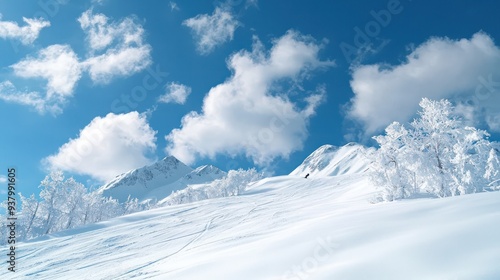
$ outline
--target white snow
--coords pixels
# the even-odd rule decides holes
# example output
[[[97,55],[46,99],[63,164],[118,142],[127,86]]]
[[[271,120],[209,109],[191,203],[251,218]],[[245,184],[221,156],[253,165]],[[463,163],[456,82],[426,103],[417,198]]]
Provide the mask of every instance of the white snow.
[[[346,279],[418,279],[454,280],[500,279],[500,237],[500,192],[487,192],[454,197],[409,199],[388,203],[372,203],[376,191],[367,170],[369,163],[367,155],[373,151],[356,144],[350,144],[339,148],[328,145],[320,147],[289,175],[267,178],[251,184],[241,195],[204,200],[192,203],[163,207],[133,214],[17,244],[17,273],[2,272],[2,279],[171,279],[182,280],[211,279],[265,280]],[[166,172],[157,174],[165,177],[147,180],[145,169],[130,172],[117,178],[114,186],[105,189],[120,194],[132,186],[144,186],[135,194],[143,198],[149,195],[165,195],[165,186],[181,187],[187,185],[196,188],[198,183],[224,176],[223,172],[212,166],[205,166],[194,170],[168,157],[155,168]],[[0,255],[6,258],[7,248],[1,248]],[[302,177],[307,173],[311,173],[307,180]],[[169,184],[163,185],[166,180],[171,180]]]
[[[118,176],[110,182],[98,189],[105,196],[110,196],[116,199],[120,202],[125,202],[129,196],[136,198],[143,202],[147,200],[154,200],[158,201],[168,196],[174,191],[180,190],[185,188],[191,184],[196,184],[207,183],[225,176],[225,173],[216,167],[209,165],[200,166],[194,170],[171,155],[151,165],[147,166],[127,172]]]
[[[500,279],[500,243],[499,239],[500,225],[500,192],[483,193],[439,199],[416,199],[374,204],[370,203],[374,190],[366,174],[351,174],[336,176],[312,176],[305,180],[301,174],[268,178],[255,183],[242,195],[154,209],[19,244],[17,248],[17,273],[2,272],[2,279],[210,279],[266,280],[275,279],[449,279]],[[6,257],[6,249],[2,248],[0,255]]]
[[[368,170],[370,162],[369,155],[375,150],[372,148],[367,148],[361,145],[354,143],[350,143],[341,147],[329,145],[324,145],[319,148],[304,160],[302,164],[289,174],[292,175],[296,175],[305,176],[306,174],[310,174],[310,176],[334,176],[348,174],[355,174],[364,172]]]

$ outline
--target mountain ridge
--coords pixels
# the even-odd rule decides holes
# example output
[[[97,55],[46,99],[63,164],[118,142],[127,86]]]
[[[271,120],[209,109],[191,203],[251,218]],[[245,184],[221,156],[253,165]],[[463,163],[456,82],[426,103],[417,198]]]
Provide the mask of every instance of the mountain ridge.
[[[109,196],[116,199],[120,202],[126,201],[129,197],[138,199],[142,202],[153,200],[160,200],[171,194],[174,191],[182,189],[186,187],[190,184],[206,183],[225,176],[225,172],[212,165],[204,165],[194,169],[186,165],[173,156],[167,156],[161,160],[151,164],[118,175],[114,179],[100,187],[99,190],[104,196]]]
[[[374,152],[375,148],[368,148],[355,142],[351,142],[343,146],[337,146],[326,144],[321,146],[313,152],[296,168],[288,175],[296,175],[304,176],[308,174],[311,176],[337,176],[350,174],[363,173],[368,171],[370,162],[369,156]]]

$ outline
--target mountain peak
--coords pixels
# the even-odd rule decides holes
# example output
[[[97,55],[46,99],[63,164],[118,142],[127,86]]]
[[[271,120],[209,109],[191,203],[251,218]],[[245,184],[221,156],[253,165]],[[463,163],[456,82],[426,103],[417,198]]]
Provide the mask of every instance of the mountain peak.
[[[132,197],[141,197],[146,193],[154,189],[176,181],[193,170],[193,169],[187,166],[176,158],[172,156],[168,156],[163,159],[154,163],[122,174],[116,177],[110,182],[100,188],[100,191],[106,196],[111,196],[117,199],[121,202],[126,201],[129,195]]]
[[[212,165],[204,165],[194,169],[190,168],[173,156],[168,156],[154,163],[122,174],[116,177],[110,182],[100,188],[104,196],[110,196],[117,199],[121,202],[127,201],[128,197],[137,198],[141,201],[148,199],[156,200],[161,200],[173,192],[184,188],[191,184],[197,184],[208,183],[214,180],[224,177],[227,173]]]
[[[334,176],[347,174],[360,173],[365,171],[368,169],[369,161],[367,156],[372,150],[371,148],[367,148],[357,143],[351,142],[341,147],[330,145],[324,145],[318,148],[305,159],[302,164],[289,174],[303,176],[309,173],[312,176]]]

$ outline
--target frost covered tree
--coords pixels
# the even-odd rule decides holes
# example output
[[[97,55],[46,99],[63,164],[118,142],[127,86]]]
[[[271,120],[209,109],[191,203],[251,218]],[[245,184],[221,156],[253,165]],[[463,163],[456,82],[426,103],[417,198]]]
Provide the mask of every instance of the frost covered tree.
[[[408,197],[414,192],[416,183],[413,179],[414,173],[408,165],[408,160],[411,156],[411,142],[409,142],[408,132],[401,123],[394,122],[385,129],[385,135],[377,136],[373,138],[380,144],[380,149],[375,153],[372,168],[375,172],[373,177],[377,185],[381,185],[385,186],[381,195],[384,200],[391,200],[400,199]]]
[[[171,205],[187,203],[208,199],[220,197],[234,196],[238,195],[247,188],[250,183],[263,178],[263,174],[258,172],[254,168],[246,170],[241,169],[235,170],[230,170],[224,178],[218,179],[202,187],[198,186],[194,187],[190,186],[185,189],[174,192],[171,195],[161,202],[161,205]]]
[[[131,209],[128,204],[129,209],[125,211],[124,205],[119,204],[117,200],[110,198],[103,197],[102,194],[96,191],[90,191],[82,184],[71,178],[65,179],[62,171],[53,171],[41,182],[40,186],[41,190],[39,195],[39,199],[32,195],[26,198],[20,193],[21,207],[21,214],[19,219],[20,225],[20,239],[30,239],[38,236],[97,222],[132,212],[138,209]]]
[[[387,127],[385,135],[373,137],[381,147],[375,154],[373,167],[375,183],[382,187],[381,199],[390,200],[405,198],[416,192],[430,193],[439,197],[458,195],[482,191],[492,182],[498,179],[498,168],[494,166],[498,159],[498,154],[490,151],[494,149],[488,139],[488,132],[465,126],[461,120],[453,114],[454,108],[450,102],[446,100],[435,101],[424,98],[420,103],[421,110],[418,117],[410,125],[409,129],[396,122]],[[486,166],[491,162],[491,167]]]
[[[34,194],[28,197],[24,197],[21,192],[19,194],[20,198],[22,207],[22,214],[20,218],[20,224],[22,225],[20,235],[21,239],[29,239],[33,237],[33,229],[41,226],[42,222],[40,218],[39,212],[40,206],[40,200],[36,199]]]
[[[498,150],[492,148],[489,153],[488,156],[484,177],[487,181],[488,183],[489,181],[488,186],[494,189],[500,189],[500,164],[499,151],[496,151]]]

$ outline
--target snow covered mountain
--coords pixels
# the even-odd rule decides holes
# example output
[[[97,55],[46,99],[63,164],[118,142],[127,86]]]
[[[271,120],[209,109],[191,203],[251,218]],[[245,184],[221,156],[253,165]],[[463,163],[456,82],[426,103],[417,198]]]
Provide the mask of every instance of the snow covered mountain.
[[[375,150],[372,148],[367,148],[356,143],[350,143],[340,147],[329,145],[324,145],[316,150],[303,161],[304,162],[289,174],[304,176],[309,173],[311,177],[324,176],[334,176],[351,174],[362,173],[368,170],[370,162],[369,155]]]
[[[500,229],[500,192],[487,192],[455,197],[408,199],[392,203],[371,203],[376,190],[367,173],[369,154],[374,150],[355,144],[349,144],[342,147],[326,145],[313,152],[291,175],[266,178],[253,183],[239,196],[231,196],[157,208],[74,229],[45,236],[16,245],[19,260],[16,275],[9,274],[6,279],[177,279],[181,280],[204,279],[239,280],[272,279],[311,279],[320,280],[345,279],[500,279],[500,244],[497,233]],[[211,180],[225,174],[214,166],[204,166],[192,170],[174,158],[167,158],[162,161],[118,176],[104,191],[120,195],[126,190],[135,190],[141,197],[166,194],[165,186],[177,188]],[[7,246],[0,249],[0,255],[7,255]],[[302,177],[306,172],[312,175],[306,180]]]
[[[89,279],[167,279],[186,280],[201,279],[240,280],[273,279],[288,280],[297,279],[320,280],[345,279],[419,279],[500,279],[500,244],[497,234],[500,230],[500,192],[491,192],[439,199],[419,199],[403,200],[396,203],[369,203],[374,189],[369,177],[362,173],[342,176],[316,176],[306,180],[301,176],[284,176],[267,178],[255,183],[242,195],[201,201],[192,203],[158,208],[16,244],[16,255],[20,256],[16,273],[2,272],[2,279],[30,280]],[[0,255],[7,255],[7,247],[1,247]]]
[[[116,199],[120,202],[126,201],[129,195],[133,198],[137,198],[141,201],[150,200],[159,200],[164,198],[169,195],[174,191],[182,189],[191,184],[206,183],[224,177],[226,173],[214,166],[208,165],[202,166],[195,169],[190,168],[173,156],[169,156],[160,161],[154,163],[150,165],[135,169],[117,176],[112,181],[101,187],[99,191],[105,196],[110,196]]]
[[[226,172],[223,171],[216,167],[212,165],[203,165],[190,172],[182,177],[176,181],[170,184],[157,188],[149,192],[143,196],[143,199],[150,199],[159,201],[164,198],[168,196],[174,191],[185,189],[188,186],[199,184],[204,184],[209,183],[217,179],[221,179],[222,177],[226,176]]]

